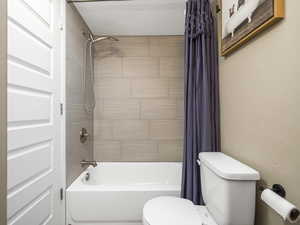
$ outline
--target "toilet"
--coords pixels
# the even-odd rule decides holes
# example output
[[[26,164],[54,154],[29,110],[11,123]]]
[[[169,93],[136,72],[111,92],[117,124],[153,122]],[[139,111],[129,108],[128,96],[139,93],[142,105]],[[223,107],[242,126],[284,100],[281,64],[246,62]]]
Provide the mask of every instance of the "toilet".
[[[143,211],[143,224],[146,225],[254,225],[256,188],[256,181],[260,179],[260,175],[257,171],[242,163],[220,152],[200,153],[198,162],[201,172],[202,195],[206,206],[199,206],[195,205],[189,200],[173,197],[158,197],[148,201],[144,206]]]

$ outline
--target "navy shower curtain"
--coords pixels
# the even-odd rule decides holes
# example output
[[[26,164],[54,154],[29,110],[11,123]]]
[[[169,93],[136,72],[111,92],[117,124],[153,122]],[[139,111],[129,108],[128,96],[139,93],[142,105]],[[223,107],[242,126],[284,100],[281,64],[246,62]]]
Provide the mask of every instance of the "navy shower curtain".
[[[209,0],[188,0],[186,4],[185,41],[185,132],[183,164],[182,181],[182,189],[181,196],[194,202],[194,204],[200,205],[204,204],[201,192],[200,169],[197,163],[198,154],[201,152],[213,152],[220,151],[220,136],[219,113],[219,71],[217,39],[217,32],[215,19],[212,13]]]

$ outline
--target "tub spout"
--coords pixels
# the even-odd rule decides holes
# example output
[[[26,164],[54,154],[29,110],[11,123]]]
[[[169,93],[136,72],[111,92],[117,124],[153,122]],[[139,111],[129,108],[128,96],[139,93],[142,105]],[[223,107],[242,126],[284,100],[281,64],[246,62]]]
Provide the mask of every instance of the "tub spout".
[[[83,160],[80,162],[81,166],[82,167],[86,166],[90,166],[90,165],[94,167],[94,169],[97,165],[97,162],[95,161],[89,161]]]

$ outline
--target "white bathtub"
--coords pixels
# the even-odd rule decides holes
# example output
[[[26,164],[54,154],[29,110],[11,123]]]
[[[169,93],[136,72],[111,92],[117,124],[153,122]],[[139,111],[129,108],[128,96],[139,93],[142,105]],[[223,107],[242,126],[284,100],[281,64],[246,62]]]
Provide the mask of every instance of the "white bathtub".
[[[181,163],[98,163],[98,167],[94,168],[90,167],[77,178],[67,190],[67,224],[74,225],[138,225],[142,224],[142,210],[146,201],[158,196],[179,196],[181,183]],[[85,182],[85,177],[88,172],[90,175],[90,180]]]

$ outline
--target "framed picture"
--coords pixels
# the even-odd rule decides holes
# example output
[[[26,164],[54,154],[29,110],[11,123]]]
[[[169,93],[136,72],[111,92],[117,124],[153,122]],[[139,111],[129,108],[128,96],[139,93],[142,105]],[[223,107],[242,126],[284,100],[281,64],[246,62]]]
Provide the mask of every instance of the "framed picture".
[[[222,8],[222,55],[225,56],[231,53],[259,33],[264,30],[271,25],[280,20],[284,18],[284,0],[221,0]]]

